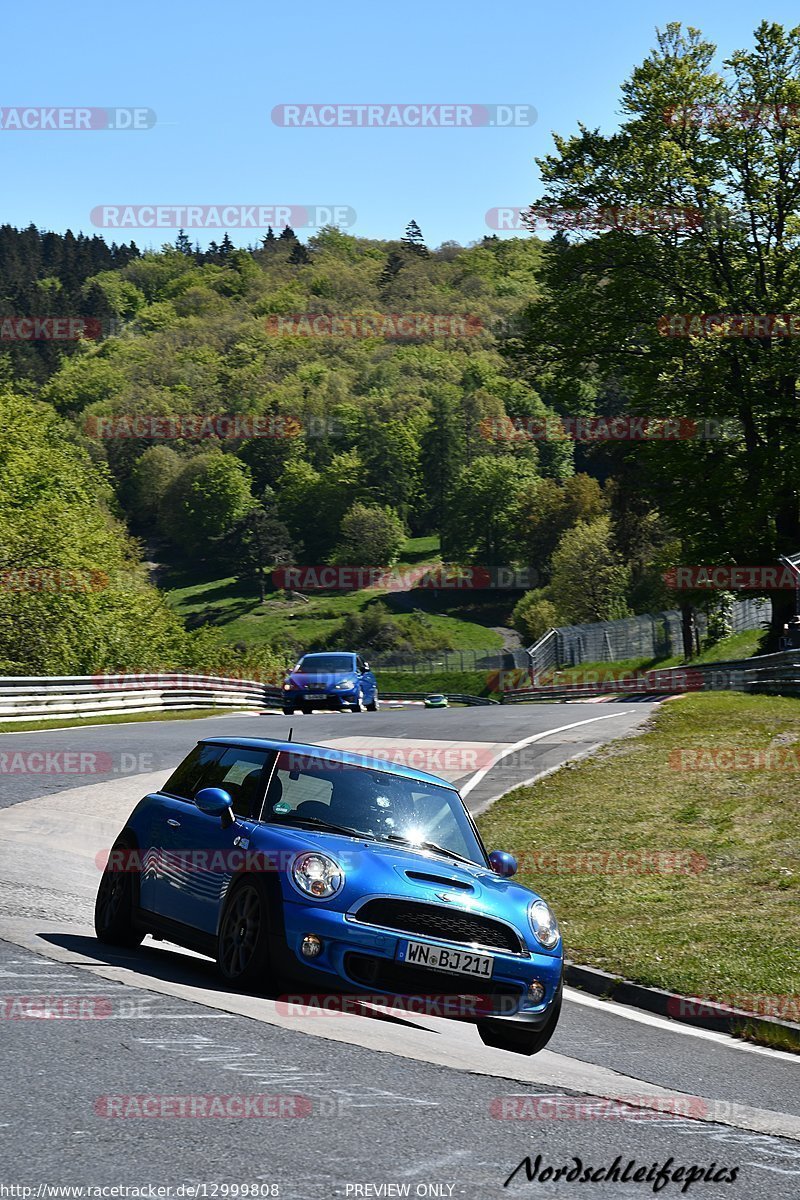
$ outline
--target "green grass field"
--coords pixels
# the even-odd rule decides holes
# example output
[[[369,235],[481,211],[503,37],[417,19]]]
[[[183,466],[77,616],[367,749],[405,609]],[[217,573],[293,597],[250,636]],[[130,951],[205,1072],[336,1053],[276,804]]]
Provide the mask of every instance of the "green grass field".
[[[197,569],[173,568],[164,572],[159,582],[173,608],[191,624],[207,623],[218,627],[228,640],[254,646],[290,642],[302,647],[313,646],[330,637],[348,614],[359,612],[378,601],[384,602],[406,636],[413,625],[412,607],[425,612],[430,632],[445,649],[499,649],[503,638],[491,626],[504,624],[516,597],[498,597],[494,594],[439,592],[436,596],[426,588],[397,594],[369,588],[354,592],[330,592],[309,594],[308,601],[284,598],[284,592],[270,593],[262,605],[255,584],[229,577],[210,578]],[[439,545],[436,537],[409,538],[394,571],[400,573],[410,568],[439,561]]]
[[[519,878],[550,900],[563,926],[568,957],[642,983],[700,997],[742,997],[760,997],[794,1020],[800,995],[800,803],[797,784],[800,767],[800,699],[723,692],[691,695],[663,705],[644,734],[613,743],[592,757],[500,799],[478,822],[488,846],[508,849],[523,861]],[[723,750],[765,750],[770,747],[791,755],[787,769],[743,765],[731,770],[709,754]],[[620,852],[634,856],[628,869],[617,866]],[[705,758],[692,760],[692,752],[705,752]],[[755,1024],[746,1036],[761,1036]],[[789,1038],[784,1048],[800,1048]]]

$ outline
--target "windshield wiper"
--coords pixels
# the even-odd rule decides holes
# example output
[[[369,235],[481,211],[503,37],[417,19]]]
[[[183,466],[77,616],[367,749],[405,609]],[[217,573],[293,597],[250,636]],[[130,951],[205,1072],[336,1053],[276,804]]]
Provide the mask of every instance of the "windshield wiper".
[[[415,842],[408,838],[394,833],[392,833],[377,839],[380,841],[400,843],[416,848],[428,849],[441,855],[453,858],[459,861],[467,863],[474,866],[479,865],[472,860],[449,849],[430,841]]]
[[[365,832],[348,827],[329,822],[323,819],[311,816],[296,816],[288,821],[277,821],[272,823],[283,825],[290,825],[309,824],[326,831],[345,834],[358,837],[367,836],[371,836]]]

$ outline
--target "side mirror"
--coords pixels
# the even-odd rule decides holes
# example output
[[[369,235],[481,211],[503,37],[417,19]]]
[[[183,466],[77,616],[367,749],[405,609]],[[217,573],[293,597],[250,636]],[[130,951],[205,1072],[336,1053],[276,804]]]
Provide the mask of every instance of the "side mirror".
[[[210,816],[222,818],[229,814],[232,808],[232,798],[228,792],[220,788],[211,787],[202,789],[195,795],[194,802],[201,811]]]
[[[516,874],[518,867],[517,860],[509,853],[504,851],[496,850],[489,853],[489,862],[491,867],[494,872],[503,877],[510,877]]]
[[[363,665],[363,671],[365,672],[369,672],[370,670],[370,663],[365,661]]]

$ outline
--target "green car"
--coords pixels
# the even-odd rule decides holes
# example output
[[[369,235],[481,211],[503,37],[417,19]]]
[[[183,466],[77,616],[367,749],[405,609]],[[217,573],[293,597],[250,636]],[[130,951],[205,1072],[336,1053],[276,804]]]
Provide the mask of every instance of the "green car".
[[[447,696],[443,694],[430,694],[424,698],[424,705],[428,708],[445,708],[449,707],[449,704]]]

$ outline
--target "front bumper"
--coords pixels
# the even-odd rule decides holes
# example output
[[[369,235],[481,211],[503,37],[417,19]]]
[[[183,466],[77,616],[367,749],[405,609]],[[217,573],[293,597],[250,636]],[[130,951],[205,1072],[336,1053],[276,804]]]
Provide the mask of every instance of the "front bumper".
[[[284,921],[288,972],[295,978],[318,989],[348,990],[360,995],[424,998],[431,1001],[430,1015],[457,1016],[468,1021],[487,1018],[522,1023],[535,1029],[546,1024],[562,983],[563,957],[541,953],[511,954],[501,950],[479,950],[494,958],[493,978],[486,981],[471,975],[409,966],[396,957],[401,944],[409,940],[457,950],[469,949],[462,944],[361,924],[340,911],[284,900]],[[302,955],[300,945],[306,934],[316,934],[323,942],[322,952],[311,961]],[[544,998],[536,1005],[527,998],[528,985],[537,980],[545,986]],[[447,997],[463,997],[476,1003],[463,1005],[459,1012],[438,1003]]]
[[[338,690],[331,689],[324,692],[316,692],[296,690],[282,692],[282,702],[284,707],[307,707],[337,709],[358,703],[359,694],[358,689]]]

